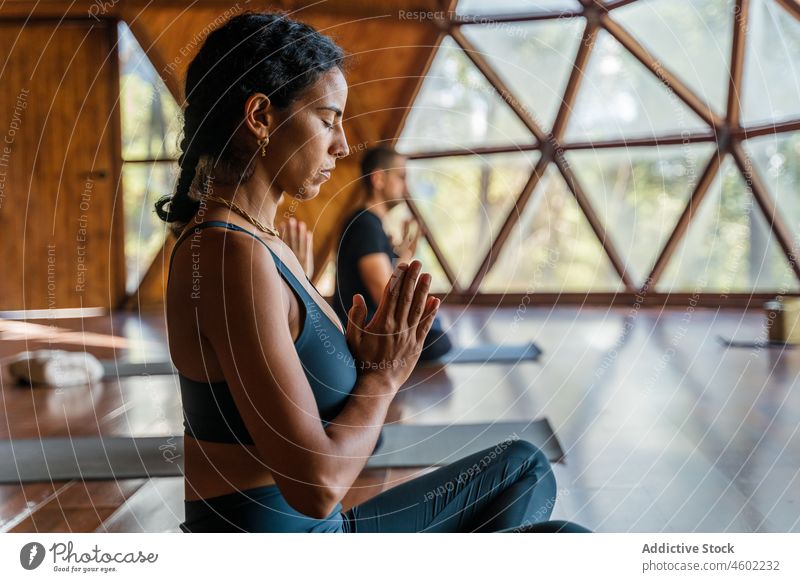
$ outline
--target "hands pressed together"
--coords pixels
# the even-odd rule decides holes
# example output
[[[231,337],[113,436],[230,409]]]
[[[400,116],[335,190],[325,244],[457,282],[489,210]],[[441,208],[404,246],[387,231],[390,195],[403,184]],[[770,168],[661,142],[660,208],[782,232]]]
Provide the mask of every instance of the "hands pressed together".
[[[355,295],[348,317],[346,337],[360,374],[376,374],[390,390],[397,391],[407,379],[417,363],[427,335],[440,305],[440,300],[428,294],[431,282],[431,274],[423,273],[420,277],[421,263],[418,259],[409,264],[399,263],[385,288],[383,296],[375,314],[365,327],[364,323],[367,313],[366,303],[360,294]]]
[[[365,327],[364,321],[368,312],[364,297],[359,294],[354,296],[352,306],[348,314],[346,337],[360,374],[375,374],[389,390],[396,392],[407,379],[415,367],[423,348],[425,339],[432,325],[441,302],[428,294],[431,283],[431,274],[421,273],[421,261],[401,258],[384,290],[380,303],[374,316]],[[278,226],[281,238],[294,252],[309,278],[313,275],[313,235],[304,222],[291,218]],[[419,229],[412,233],[411,222],[404,224],[403,251],[413,254],[419,234]]]

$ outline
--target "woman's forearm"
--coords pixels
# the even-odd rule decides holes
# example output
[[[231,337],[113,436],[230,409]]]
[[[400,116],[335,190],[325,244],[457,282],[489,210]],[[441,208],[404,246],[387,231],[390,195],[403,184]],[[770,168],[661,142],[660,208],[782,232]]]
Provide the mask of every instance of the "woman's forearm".
[[[358,380],[345,406],[340,413],[325,429],[331,443],[331,452],[327,458],[326,483],[332,488],[334,496],[339,499],[345,495],[363,469],[376,444],[390,405],[395,396],[397,389],[389,385],[381,374],[359,374]]]

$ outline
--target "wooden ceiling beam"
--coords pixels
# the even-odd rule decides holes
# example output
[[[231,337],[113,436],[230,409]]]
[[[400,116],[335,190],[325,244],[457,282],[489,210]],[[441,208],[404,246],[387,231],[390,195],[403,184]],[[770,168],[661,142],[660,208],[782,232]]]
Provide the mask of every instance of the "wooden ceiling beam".
[[[575,142],[559,143],[559,149],[565,151],[591,149],[600,149],[665,146],[715,142],[718,138],[712,133],[677,134],[626,139],[625,138],[606,140]],[[405,154],[409,159],[430,159],[479,155],[486,155],[544,150],[540,144],[533,144],[517,145],[511,144],[503,146],[492,146],[446,150],[412,152]],[[772,124],[768,126],[760,126],[741,131],[741,136],[751,137],[784,131],[800,130],[800,120],[783,124]]]
[[[799,20],[800,20],[800,3],[796,0],[776,0],[790,15]]]
[[[607,291],[566,292],[546,289],[534,289],[533,293],[511,292],[504,293],[486,292],[477,295],[464,292],[447,294],[447,305],[462,305],[470,307],[482,306],[495,307],[502,306],[515,307],[521,304],[543,307],[570,306],[589,307],[630,307],[636,305],[640,307],[665,308],[705,307],[718,309],[755,310],[763,311],[763,303],[769,300],[774,300],[776,296],[800,297],[800,293],[792,292],[767,292],[737,293],[717,291],[697,293],[690,291],[660,292],[651,292],[644,296],[640,292],[620,291]]]
[[[800,119],[779,122],[762,124],[738,129],[733,132],[732,137],[740,139],[748,139],[766,135],[789,132],[800,131]]]

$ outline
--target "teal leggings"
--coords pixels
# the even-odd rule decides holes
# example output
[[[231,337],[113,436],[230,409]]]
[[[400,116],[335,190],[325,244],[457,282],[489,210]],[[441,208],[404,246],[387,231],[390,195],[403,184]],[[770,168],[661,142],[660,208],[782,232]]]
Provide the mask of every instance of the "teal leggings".
[[[252,489],[199,501],[185,502],[187,519],[180,527],[185,532],[223,531],[292,532],[516,532],[520,533],[553,532],[581,533],[590,531],[572,522],[549,520],[556,500],[556,483],[550,464],[542,451],[526,440],[509,440],[466,457],[441,468],[392,488],[343,513],[340,503],[329,516],[323,519],[310,518],[291,508],[274,485]]]

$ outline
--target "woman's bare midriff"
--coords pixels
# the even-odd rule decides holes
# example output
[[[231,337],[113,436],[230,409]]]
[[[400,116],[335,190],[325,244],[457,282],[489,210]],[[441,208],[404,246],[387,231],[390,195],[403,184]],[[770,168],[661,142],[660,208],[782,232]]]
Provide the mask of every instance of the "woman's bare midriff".
[[[201,441],[184,434],[184,448],[185,500],[199,500],[252,488],[275,484],[272,473],[264,467],[264,463],[259,457],[255,446]]]

